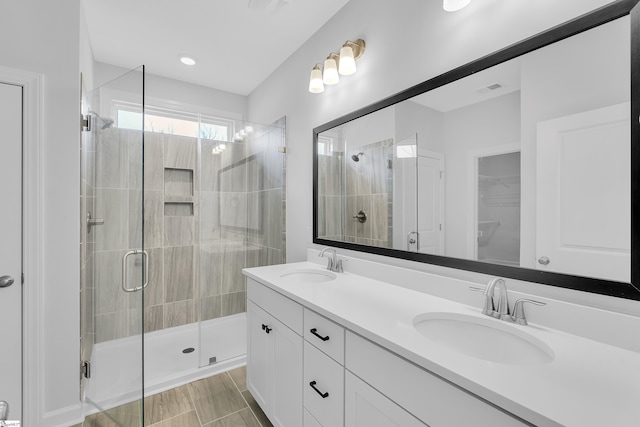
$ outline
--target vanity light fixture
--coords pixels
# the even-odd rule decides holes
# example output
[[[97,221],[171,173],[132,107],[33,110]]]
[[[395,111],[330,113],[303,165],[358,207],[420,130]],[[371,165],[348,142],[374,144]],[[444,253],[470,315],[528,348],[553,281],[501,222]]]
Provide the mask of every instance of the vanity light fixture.
[[[363,39],[358,39],[354,42],[350,41],[346,41],[341,49],[340,48],[339,74],[344,75],[353,75],[356,71],[356,66],[355,61],[361,57],[365,49],[365,43]]]
[[[470,4],[471,0],[443,0],[443,9],[448,12],[454,12],[462,9]]]
[[[311,71],[309,87],[309,92],[314,93],[322,93],[324,90],[324,86],[323,81],[322,72],[318,64],[316,64]]]
[[[335,53],[330,53],[326,60],[324,61],[323,76],[323,83],[326,85],[336,85],[339,81],[338,67],[339,55]]]
[[[356,71],[355,61],[359,59],[363,54],[365,50],[365,42],[362,38],[355,41],[346,41],[340,50],[340,54],[330,53],[323,64],[315,64],[311,72],[309,83],[309,92],[314,93],[322,93],[324,90],[324,85],[334,85],[338,83],[340,78],[339,75],[353,75]]]

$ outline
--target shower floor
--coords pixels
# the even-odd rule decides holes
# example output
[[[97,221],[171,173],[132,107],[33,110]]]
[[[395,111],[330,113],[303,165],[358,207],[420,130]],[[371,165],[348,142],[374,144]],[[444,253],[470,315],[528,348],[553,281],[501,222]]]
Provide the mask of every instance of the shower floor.
[[[145,426],[162,427],[229,427],[273,427],[269,421],[246,388],[246,369],[241,367],[231,371],[197,381],[145,398]],[[140,401],[114,408],[107,412],[120,420],[125,420],[130,426],[140,426]],[[84,422],[73,427],[117,427],[105,414],[95,414],[86,418]],[[225,404],[212,405],[214,400]]]
[[[231,370],[245,364],[246,358],[246,313],[201,322],[200,327],[196,323],[145,334],[144,342],[145,362],[144,370],[145,396],[156,394],[196,380]],[[93,351],[92,364],[92,375],[87,385],[85,396],[90,403],[104,410],[118,406],[139,399],[142,381],[141,352],[140,337],[130,337],[122,339],[96,344]],[[193,352],[183,353],[186,348],[194,348]],[[210,357],[215,357],[217,362],[209,364]]]

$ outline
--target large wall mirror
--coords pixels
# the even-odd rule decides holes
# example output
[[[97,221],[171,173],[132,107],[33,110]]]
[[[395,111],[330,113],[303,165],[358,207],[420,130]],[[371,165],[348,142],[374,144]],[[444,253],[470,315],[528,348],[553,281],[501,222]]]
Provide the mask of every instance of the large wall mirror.
[[[639,47],[636,1],[619,1],[314,129],[314,243],[323,244],[551,285],[640,300],[638,231],[632,212],[638,201],[634,189],[638,180]]]

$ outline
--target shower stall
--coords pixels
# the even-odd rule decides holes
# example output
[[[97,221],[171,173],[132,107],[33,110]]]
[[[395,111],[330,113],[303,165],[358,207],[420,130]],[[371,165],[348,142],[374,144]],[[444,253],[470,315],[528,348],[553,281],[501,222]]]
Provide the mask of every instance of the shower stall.
[[[142,425],[144,397],[245,364],[246,347],[246,290],[241,268],[285,262],[285,118],[269,126],[184,111],[165,110],[144,104],[144,68],[140,67],[88,93],[81,104],[86,127],[82,135],[81,238],[82,400],[88,404],[86,414],[100,411],[120,425]]]

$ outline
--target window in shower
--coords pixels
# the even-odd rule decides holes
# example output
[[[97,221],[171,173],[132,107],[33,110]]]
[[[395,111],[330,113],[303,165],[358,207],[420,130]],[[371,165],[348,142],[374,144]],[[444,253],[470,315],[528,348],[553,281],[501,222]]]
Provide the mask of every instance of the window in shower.
[[[185,136],[220,141],[230,141],[234,126],[233,121],[208,115],[188,113],[157,107],[147,106],[145,112],[144,130],[155,133]],[[139,130],[142,120],[142,112],[135,106],[122,101],[114,102],[116,110],[117,127],[126,129]]]

